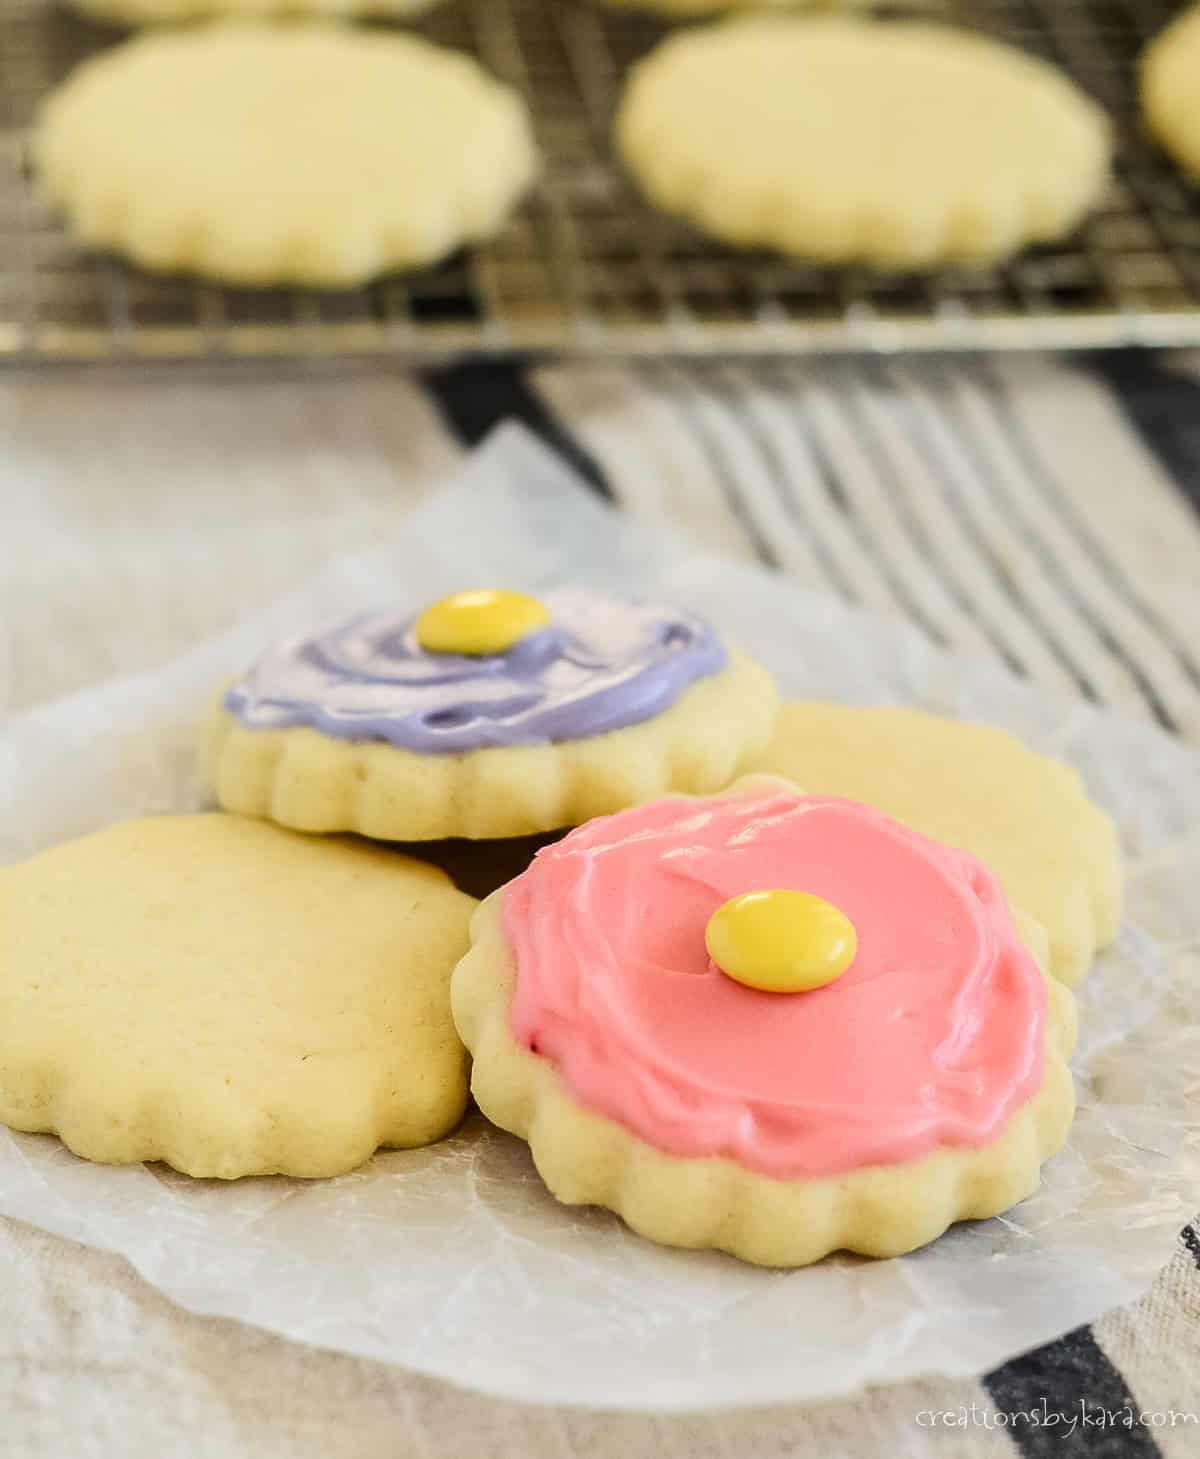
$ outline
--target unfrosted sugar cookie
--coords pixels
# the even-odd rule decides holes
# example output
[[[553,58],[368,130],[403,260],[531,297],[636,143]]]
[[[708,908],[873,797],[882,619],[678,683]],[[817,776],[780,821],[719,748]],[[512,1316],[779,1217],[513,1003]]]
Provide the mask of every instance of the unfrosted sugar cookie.
[[[449,975],[465,947],[473,903],[434,868],[373,846],[307,837],[235,816],[163,817],[120,824],[0,871],[0,1121],[20,1131],[56,1133],[75,1154],[107,1164],[161,1160],[193,1176],[232,1178],[252,1174],[330,1176],[359,1166],[379,1147],[418,1147],[442,1137],[461,1119],[467,1096],[466,1055],[450,1021]]]
[[[614,10],[649,10],[670,20],[700,18],[745,10],[855,10],[865,8],[868,0],[599,0]]]
[[[1109,171],[1109,128],[1100,110],[1063,75],[1033,57],[975,34],[929,23],[764,15],[673,35],[634,69],[615,122],[617,147],[651,202],[734,244],[771,248],[824,261],[906,268],[1000,257],[1027,243],[1054,239],[1073,228],[1101,194]]]
[[[535,174],[535,153],[525,106],[515,94],[489,77],[471,58],[412,36],[318,24],[232,24],[146,34],[84,63],[45,103],[36,129],[35,158],[43,185],[85,244],[122,253],[148,269],[187,270],[231,283],[349,286],[386,271],[429,264],[459,246],[495,234]]]
[[[1144,51],[1140,65],[1140,98],[1147,125],[1161,143],[1189,173],[1200,176],[1200,87],[1196,84],[1200,69],[1200,5],[1187,9],[1159,34]]]
[[[614,9],[651,11],[669,19],[713,16],[728,12],[751,10],[757,11],[778,10],[838,10],[865,7],[867,0],[600,0],[603,4]]]
[[[465,591],[416,613],[406,607],[363,615],[317,636],[299,636],[274,647],[215,701],[202,732],[202,772],[224,808],[310,831],[354,830],[374,838],[405,841],[523,836],[567,826],[673,790],[698,792],[722,788],[768,742],[778,701],[764,668],[727,645],[707,622],[691,612],[574,589],[549,591],[543,601],[501,590]]]
[[[1015,737],[993,727],[959,722],[900,707],[862,708],[801,701],[783,705],[771,744],[753,763],[752,769],[787,777],[811,792],[843,796],[869,803],[924,834],[967,850],[992,867],[1011,902],[1037,920],[1049,935],[1049,970],[1069,985],[1079,982],[1096,952],[1115,937],[1121,917],[1121,870],[1116,830],[1109,816],[1089,800],[1079,774],[1064,764],[1031,751]]]
[[[559,1201],[607,1206],[649,1238],[668,1245],[719,1248],[761,1265],[802,1266],[842,1247],[876,1257],[900,1254],[932,1240],[954,1221],[1002,1213],[1037,1187],[1040,1165],[1063,1144],[1074,1110],[1067,1060],[1075,1035],[1074,999],[1064,986],[1045,977],[1016,931],[999,885],[984,865],[853,801],[804,796],[784,782],[754,777],[719,798],[666,799],[588,823],[539,853],[529,869],[480,905],[472,924],[472,949],[455,971],[451,988],[455,1021],[473,1056],[472,1093],[487,1118],[527,1140],[538,1172]]]
[[[299,17],[324,17],[333,18],[376,17],[394,19],[410,19],[432,7],[440,0],[67,0],[72,9],[101,21],[133,26],[189,22],[215,17],[293,20]]]

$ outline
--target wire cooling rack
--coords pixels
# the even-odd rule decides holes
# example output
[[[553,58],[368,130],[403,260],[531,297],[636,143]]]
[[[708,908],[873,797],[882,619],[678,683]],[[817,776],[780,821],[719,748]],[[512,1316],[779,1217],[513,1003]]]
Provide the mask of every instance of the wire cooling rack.
[[[223,289],[189,279],[156,277],[76,249],[30,185],[27,130],[38,99],[82,57],[120,38],[42,0],[0,0],[0,359],[39,361],[184,358],[385,356],[429,359],[461,352],[564,351],[637,355],[912,349],[1069,348],[1123,344],[1200,344],[1200,204],[1174,168],[1139,131],[1134,67],[1138,50],[1170,15],[1169,0],[946,0],[940,14],[1016,43],[1063,66],[1112,113],[1119,135],[1116,177],[1100,211],[1066,244],[1030,251],[1005,266],[906,277],[814,268],[774,256],[727,249],[646,207],[615,161],[607,139],[623,75],[664,31],[658,21],[632,12],[591,7],[585,0],[445,0],[418,26],[430,39],[469,51],[527,96],[545,161],[543,180],[500,237],[429,270],[346,292]]]

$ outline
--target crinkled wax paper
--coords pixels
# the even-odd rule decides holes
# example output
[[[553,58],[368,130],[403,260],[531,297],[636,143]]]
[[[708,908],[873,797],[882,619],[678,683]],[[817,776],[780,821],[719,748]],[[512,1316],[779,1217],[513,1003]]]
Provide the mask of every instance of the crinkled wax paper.
[[[682,1409],[831,1396],[907,1375],[975,1373],[1136,1296],[1147,1285],[1200,1198],[1188,1096],[1200,1073],[1200,1040],[1192,1029],[1200,948],[1200,757],[1155,729],[1070,703],[1053,703],[989,667],[945,658],[908,628],[868,618],[757,569],[696,557],[683,544],[621,522],[521,433],[506,429],[470,462],[461,480],[428,498],[391,542],[334,563],[304,590],[163,671],[111,682],[17,718],[0,735],[0,859],[10,860],[126,815],[195,807],[191,725],[208,690],[273,635],[400,595],[417,602],[464,585],[499,581],[536,591],[562,579],[690,601],[767,661],[790,695],[905,702],[1000,724],[1074,763],[1121,826],[1129,873],[1128,917],[1118,945],[1099,961],[1082,991],[1083,1038],[1075,1061],[1081,1109],[1068,1148],[1048,1166],[1040,1193],[1003,1218],[958,1228],[915,1256],[878,1263],[843,1257],[792,1274],[758,1270],[721,1255],[671,1252],[637,1238],[606,1212],[561,1208],[543,1190],[522,1144],[472,1116],[455,1136],[426,1151],[384,1154],[348,1177],[310,1183],[271,1178],[199,1183],[162,1168],[97,1167],[70,1156],[53,1137],[0,1134],[0,1211],[68,1237],[123,1254],[146,1278],[187,1309],[241,1319],[295,1339],[390,1361],[506,1397],[630,1408]]]

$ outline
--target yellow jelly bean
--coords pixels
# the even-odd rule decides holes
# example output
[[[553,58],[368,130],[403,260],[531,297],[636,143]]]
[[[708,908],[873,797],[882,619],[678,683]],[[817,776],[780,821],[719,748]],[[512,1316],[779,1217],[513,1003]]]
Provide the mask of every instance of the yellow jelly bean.
[[[849,968],[858,949],[855,928],[842,911],[822,898],[792,890],[766,890],[739,895],[725,902],[713,913],[706,927],[706,947],[713,962],[725,975],[751,988],[773,992],[809,991],[830,983]]]
[[[461,592],[436,601],[426,608],[417,619],[416,634],[420,647],[428,652],[475,656],[493,655],[505,652],[533,631],[549,623],[550,615],[545,605],[530,595],[502,589],[480,589]]]

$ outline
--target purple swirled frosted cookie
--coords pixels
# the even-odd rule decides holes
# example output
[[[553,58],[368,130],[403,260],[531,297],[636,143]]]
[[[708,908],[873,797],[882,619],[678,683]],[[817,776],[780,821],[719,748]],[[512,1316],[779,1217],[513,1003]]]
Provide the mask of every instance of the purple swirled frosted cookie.
[[[415,610],[409,606],[365,613],[322,632],[278,642],[217,697],[204,725],[201,768],[224,808],[308,831],[355,831],[379,839],[501,838],[573,825],[671,791],[702,793],[723,787],[769,738],[778,699],[764,668],[727,645],[704,618],[680,608],[565,587],[536,598],[506,590],[472,589]]]

